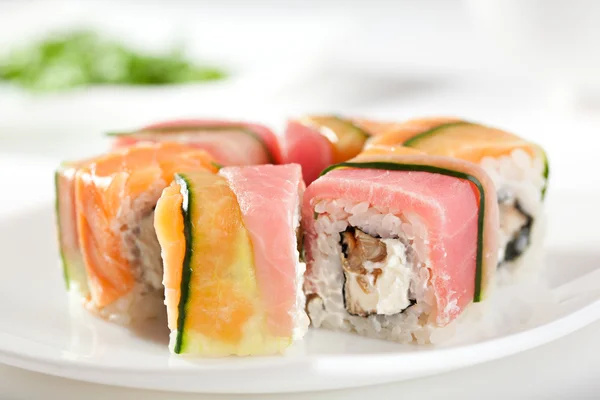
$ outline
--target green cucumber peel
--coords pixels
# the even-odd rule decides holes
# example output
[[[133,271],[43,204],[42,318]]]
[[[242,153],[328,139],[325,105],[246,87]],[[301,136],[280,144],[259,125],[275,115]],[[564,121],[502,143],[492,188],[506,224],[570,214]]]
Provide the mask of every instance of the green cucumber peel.
[[[70,281],[68,269],[68,265],[66,257],[63,248],[63,244],[61,240],[61,229],[60,218],[59,205],[60,201],[59,196],[59,190],[60,168],[55,171],[54,175],[55,195],[55,214],[58,231],[59,251],[63,269],[63,277],[67,291],[71,290],[70,289]]]
[[[361,134],[365,139],[369,139],[372,135],[368,132],[361,128],[353,122],[350,120],[338,115],[333,115],[333,117],[348,125],[354,130]]]
[[[433,128],[425,132],[423,132],[405,141],[402,145],[406,147],[418,148],[418,144],[422,139],[439,133],[443,130],[449,127],[456,126],[482,126],[476,123],[465,121],[461,121],[459,122],[454,122],[441,125]],[[544,165],[543,176],[546,182],[541,192],[543,200],[545,197],[548,185],[549,169],[549,163],[547,155],[541,147],[536,145],[539,149],[544,159]]]
[[[175,182],[180,185],[180,192],[183,197],[183,201],[181,207],[181,211],[183,218],[184,226],[185,252],[182,269],[182,274],[180,288],[180,298],[178,306],[177,334],[173,352],[179,354],[183,351],[184,343],[184,334],[186,314],[186,306],[189,299],[191,274],[192,275],[191,262],[193,251],[192,216],[193,197],[190,191],[190,184],[188,179],[182,174],[175,174]]]
[[[422,139],[436,134],[445,129],[449,127],[460,126],[473,126],[478,125],[473,123],[464,121],[457,122],[452,122],[443,124],[430,129],[424,132],[420,133],[405,141],[402,145],[406,147],[415,147],[418,143]]]
[[[540,147],[540,149],[544,158],[544,166],[543,175],[545,179],[544,187],[542,189],[542,200],[546,199],[545,198],[548,186],[548,181],[550,172],[549,163],[548,157],[546,152]]]

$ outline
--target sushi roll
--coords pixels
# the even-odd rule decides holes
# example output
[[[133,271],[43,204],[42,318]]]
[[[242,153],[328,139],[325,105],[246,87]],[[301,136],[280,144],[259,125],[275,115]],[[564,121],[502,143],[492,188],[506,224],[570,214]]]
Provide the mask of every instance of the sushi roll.
[[[153,226],[154,209],[163,189],[171,183],[175,172],[200,169],[216,172],[217,168],[212,157],[203,150],[194,149],[182,144],[164,142],[155,144],[142,144],[119,150],[85,161],[66,165],[57,172],[57,206],[60,246],[67,289],[84,303],[86,308],[109,320],[126,325],[134,322],[164,315],[162,280],[162,262],[160,256],[160,249]]]
[[[475,123],[449,118],[432,118],[411,121],[401,124],[372,139],[366,147],[393,145],[400,145],[423,151],[429,154],[454,157],[478,164],[488,173],[496,187],[500,212],[500,226],[499,267],[514,278],[534,273],[540,265],[545,227],[545,216],[543,210],[543,203],[548,183],[549,170],[547,156],[541,147],[507,132]]]
[[[485,172],[477,165],[453,158],[428,155],[416,150],[399,147],[390,151],[369,151],[350,161],[331,166],[307,188],[303,203],[304,248],[307,267],[304,286],[307,299],[307,310],[313,326],[342,331],[354,332],[364,336],[405,343],[438,343],[451,337],[459,316],[474,303],[484,300],[489,293],[496,269],[497,253],[498,207],[494,185]]]
[[[164,190],[156,209],[154,224],[162,250],[164,266],[164,284],[170,334],[170,348],[173,353],[195,356],[262,355],[282,353],[294,340],[301,339],[308,327],[308,319],[305,312],[305,299],[302,288],[305,265],[299,261],[298,238],[301,200],[304,188],[300,166],[291,164],[279,166],[270,165],[222,168],[218,174],[202,171],[177,174],[174,182]]]
[[[345,161],[359,154],[367,140],[372,135],[349,119],[330,115],[319,116],[309,116],[288,121],[285,133],[286,162],[291,163],[297,163],[301,165],[304,179],[307,185],[314,181],[325,168],[333,164]]]
[[[177,120],[157,123],[134,131],[110,133],[115,139],[113,144],[116,148],[129,146],[140,141],[172,141],[184,143],[206,150],[222,165],[240,165],[281,164],[283,159],[278,139],[272,131],[265,126],[253,123],[215,120]]]

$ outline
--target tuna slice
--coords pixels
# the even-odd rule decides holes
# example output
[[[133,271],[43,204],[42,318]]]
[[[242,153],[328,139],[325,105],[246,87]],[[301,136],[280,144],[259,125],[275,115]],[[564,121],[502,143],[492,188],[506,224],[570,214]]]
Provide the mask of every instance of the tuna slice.
[[[329,165],[346,161],[356,156],[361,152],[371,133],[355,124],[352,120],[333,115],[313,115],[304,117],[298,120],[289,120],[286,132],[287,163],[297,163],[301,165],[306,185],[310,183],[319,177],[320,173]]]
[[[228,167],[221,170],[220,174],[226,178],[240,205],[243,220],[252,240],[258,285],[267,309],[268,326],[272,333],[279,336],[289,336],[294,326],[295,313],[289,311],[294,311],[297,298],[298,281],[301,277],[293,267],[297,264],[299,256],[296,243],[297,225],[300,204],[299,199],[304,187],[300,166],[294,163],[283,166]]]
[[[325,168],[333,163],[333,157],[331,148],[331,144],[326,138],[313,128],[304,125],[296,121],[289,121],[286,131],[286,146],[287,150],[286,157],[288,163],[299,163],[302,167],[302,172],[305,182],[309,184],[320,176],[319,175]]]

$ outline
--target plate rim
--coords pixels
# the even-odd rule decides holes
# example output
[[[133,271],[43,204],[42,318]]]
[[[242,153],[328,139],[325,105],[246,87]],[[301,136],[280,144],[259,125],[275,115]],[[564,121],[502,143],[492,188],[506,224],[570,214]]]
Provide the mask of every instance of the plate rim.
[[[442,348],[434,348],[430,351],[418,352],[399,352],[363,354],[309,355],[299,358],[275,358],[276,362],[261,366],[243,365],[233,369],[239,373],[244,371],[262,369],[268,370],[282,366],[291,367],[311,367],[313,373],[322,375],[323,380],[319,384],[301,388],[298,382],[287,389],[264,389],[237,390],[233,388],[207,388],[210,390],[199,390],[185,384],[175,387],[163,384],[164,381],[147,379],[148,384],[137,384],[137,379],[128,383],[125,378],[133,376],[151,378],[155,376],[172,378],[177,376],[181,379],[198,379],[197,372],[206,372],[219,373],[232,370],[230,365],[200,367],[196,365],[184,367],[172,366],[146,369],[142,368],[120,367],[83,363],[76,360],[60,359],[49,357],[37,357],[8,349],[7,339],[19,337],[0,331],[0,363],[43,374],[85,382],[148,390],[166,390],[184,393],[256,394],[277,393],[297,393],[360,387],[370,385],[351,381],[346,384],[322,384],[326,379],[348,373],[353,368],[341,368],[349,359],[370,367],[394,364],[399,361],[411,363],[419,369],[416,376],[405,378],[399,378],[397,373],[384,374],[376,384],[396,382],[457,370],[512,356],[521,352],[539,347],[569,335],[595,322],[600,320],[600,298],[557,319],[520,332],[471,344]],[[451,361],[436,370],[426,367],[437,357],[443,357]],[[499,347],[504,348],[502,352],[489,351]],[[484,356],[472,356],[475,354],[484,354]],[[297,372],[306,372],[303,368]],[[544,334],[538,335],[541,330]]]
[[[0,331],[0,363],[44,374],[86,382],[119,386],[140,389],[165,390],[189,393],[294,393],[357,387],[394,382],[428,376],[502,359],[543,345],[564,337],[585,327],[600,319],[600,297],[592,301],[572,309],[567,313],[535,326],[516,332],[468,344],[460,344],[449,347],[429,347],[423,351],[407,352],[399,351],[347,354],[308,354],[298,357],[277,356],[266,358],[246,358],[240,363],[227,363],[200,365],[201,361],[191,364],[139,367],[106,365],[84,362],[80,359],[57,358],[46,354],[42,356],[17,350],[22,346],[14,346],[14,342],[33,341],[22,336]],[[274,388],[268,385],[248,389],[249,383],[244,384],[243,390],[214,384],[209,388],[200,388],[202,384],[194,384],[193,380],[205,382],[207,378],[198,379],[198,372],[218,374],[226,371],[240,373],[260,370],[271,371],[280,367],[287,368],[295,381],[286,388]],[[343,385],[337,381],[327,385],[327,378],[339,378],[342,374],[355,373],[347,367],[349,360],[372,366],[379,372],[387,372],[377,379],[372,374],[367,383],[357,380],[347,379]],[[21,217],[25,212],[37,210],[41,207],[52,209],[49,196],[44,198],[34,207],[24,207],[9,215],[0,215],[0,223]],[[384,371],[381,365],[392,365],[408,362],[421,369],[416,376],[407,376],[406,370]],[[321,375],[309,385],[298,384],[303,378],[298,372],[305,372],[308,367],[315,376]],[[169,386],[169,381],[151,378],[155,377],[177,378],[180,383],[179,387]],[[558,190],[551,196],[559,199],[564,195],[573,196],[567,190]],[[431,368],[432,361],[441,359],[447,360],[437,369]],[[577,248],[568,246],[562,249],[577,252]],[[136,380],[127,381],[126,376],[136,376]],[[600,198],[600,192],[596,192],[593,197]],[[185,379],[190,380],[187,384],[180,384]],[[502,352],[493,350],[502,347]]]

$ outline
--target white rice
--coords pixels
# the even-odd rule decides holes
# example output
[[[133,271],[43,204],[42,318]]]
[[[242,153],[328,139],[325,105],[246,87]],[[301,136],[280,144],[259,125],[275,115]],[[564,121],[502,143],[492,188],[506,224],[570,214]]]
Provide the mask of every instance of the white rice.
[[[99,310],[92,307],[92,311],[96,311],[100,316],[110,321],[123,325],[129,325],[143,322],[150,319],[159,318],[163,318],[166,314],[166,309],[163,302],[163,290],[148,290],[147,286],[142,284],[136,284],[130,293],[107,306]]]
[[[514,149],[511,154],[495,158],[485,156],[481,161],[480,165],[488,174],[492,180],[499,194],[508,194],[510,198],[516,200],[522,209],[533,218],[528,247],[519,257],[500,266],[499,271],[499,282],[509,282],[529,276],[534,277],[539,271],[541,264],[542,250],[545,233],[546,218],[543,207],[542,190],[546,182],[543,175],[544,167],[544,160],[540,157],[532,157],[525,151],[521,149]],[[503,260],[506,246],[512,239],[512,234],[504,226],[509,225],[508,217],[501,207],[500,216],[503,227],[500,231],[499,250],[499,261]]]
[[[451,337],[454,330],[454,322],[440,329],[429,317],[436,304],[432,288],[428,285],[430,264],[427,246],[427,230],[416,214],[396,215],[388,210],[377,209],[366,202],[356,203],[344,199],[319,201],[315,206],[314,211],[319,214],[315,224],[317,237],[315,241],[305,244],[311,246],[313,261],[311,271],[305,278],[308,303],[307,308],[313,326],[356,333],[365,336],[405,343],[415,342],[422,344],[443,341]],[[365,316],[351,315],[344,306],[343,289],[345,279],[341,259],[340,233],[345,231],[348,226],[352,226],[372,236],[378,236],[384,239],[396,239],[414,251],[413,261],[410,265],[412,270],[410,277],[410,296],[418,302],[395,315],[384,315],[372,314]]]
[[[132,201],[124,200],[115,219],[114,231],[122,234],[123,241],[122,245],[123,253],[133,267],[136,280],[152,289],[162,289],[163,269],[159,243],[154,228],[153,211],[167,183],[158,179],[147,191]]]
[[[296,300],[294,309],[291,311],[294,322],[293,337],[294,341],[302,338],[306,333],[310,325],[310,321],[306,312],[306,297],[303,290],[304,280],[304,276],[306,269],[306,264],[300,261],[300,253],[295,240],[293,244],[295,249],[296,259]],[[298,235],[302,234],[299,229],[301,217],[302,193],[298,193],[297,200],[297,204],[293,218],[293,231]]]

